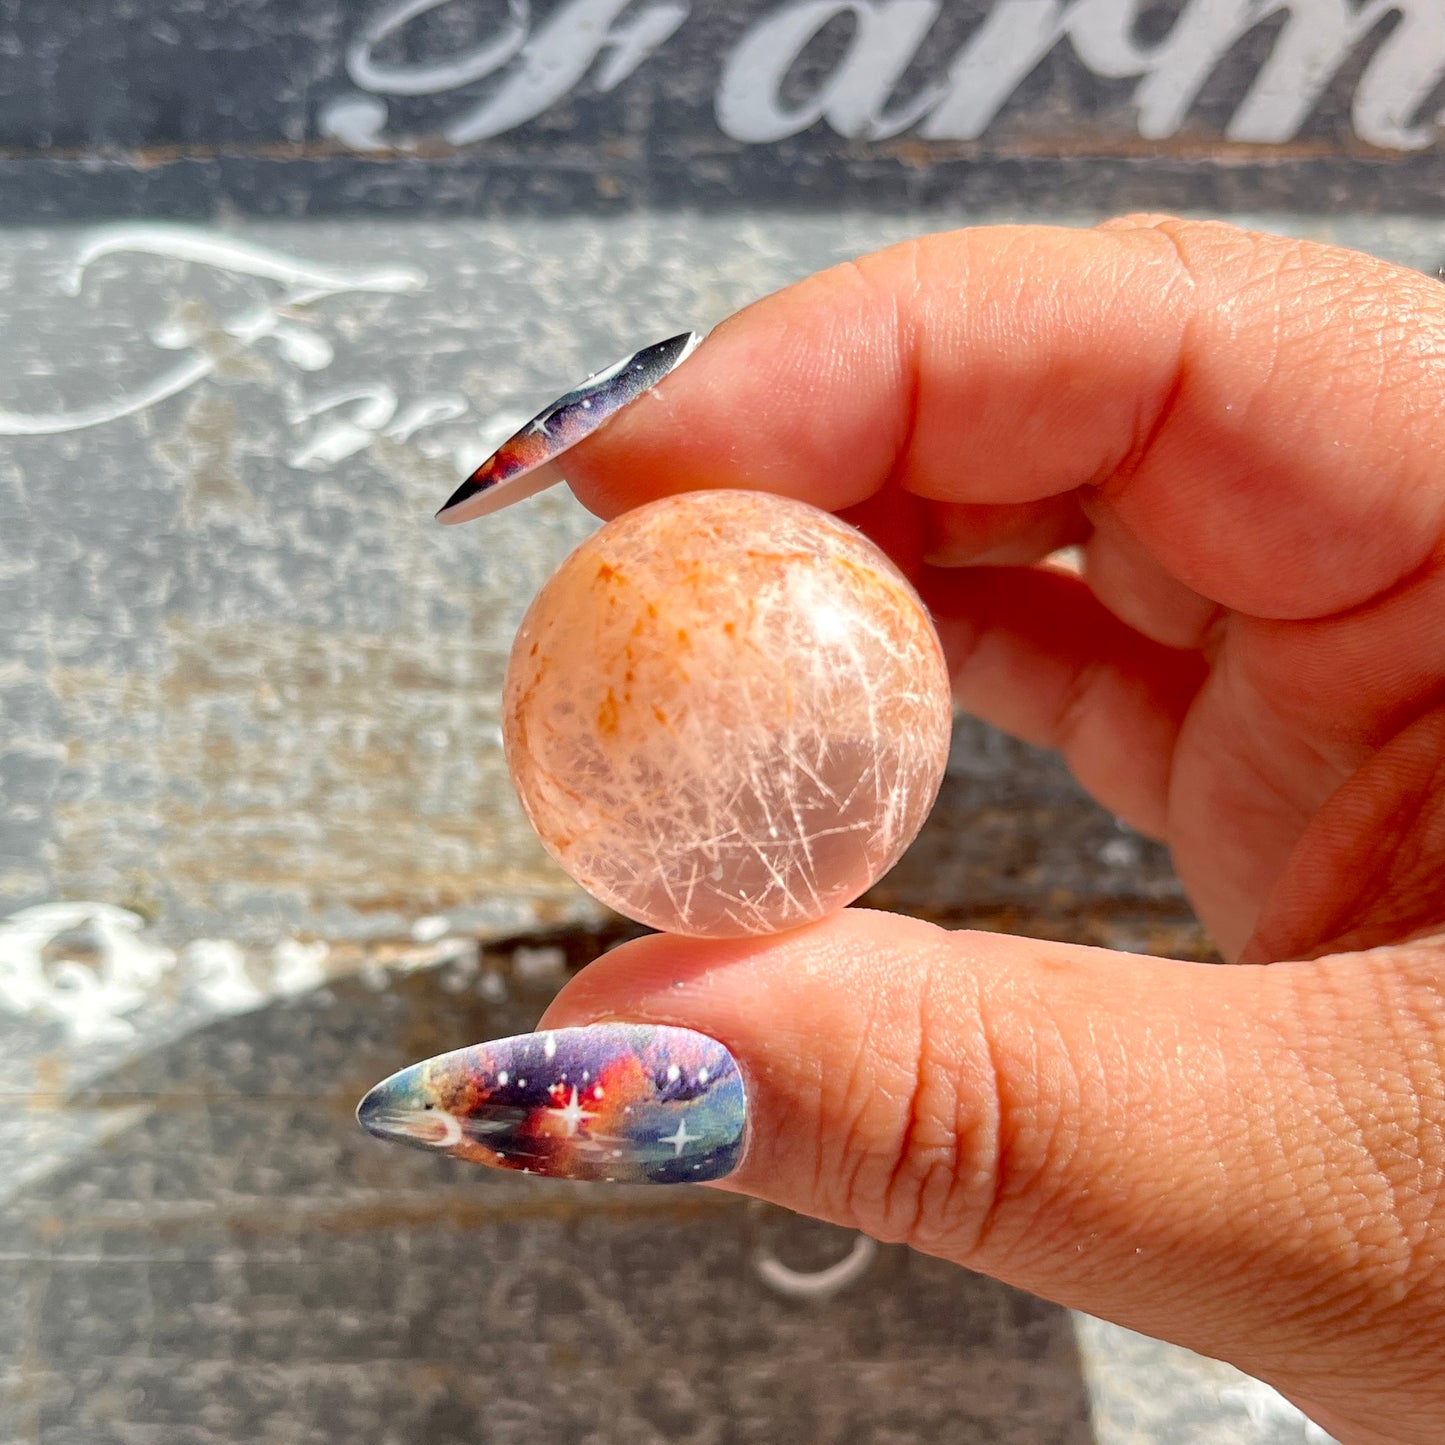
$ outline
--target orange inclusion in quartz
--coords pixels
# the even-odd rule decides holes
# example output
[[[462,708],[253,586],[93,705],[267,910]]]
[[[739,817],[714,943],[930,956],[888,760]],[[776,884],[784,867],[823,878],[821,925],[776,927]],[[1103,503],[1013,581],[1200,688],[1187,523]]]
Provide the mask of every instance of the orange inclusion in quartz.
[[[582,543],[544,587],[526,616],[512,652],[504,692],[505,753],[520,800],[545,845],[575,879],[609,906],[650,926],[687,935],[724,937],[775,932],[813,920],[854,900],[892,865],[923,824],[941,781],[949,745],[951,712],[948,677],[935,631],[913,588],[876,545],[848,525],[806,504],[758,492],[714,491],[672,496],[623,515]]]

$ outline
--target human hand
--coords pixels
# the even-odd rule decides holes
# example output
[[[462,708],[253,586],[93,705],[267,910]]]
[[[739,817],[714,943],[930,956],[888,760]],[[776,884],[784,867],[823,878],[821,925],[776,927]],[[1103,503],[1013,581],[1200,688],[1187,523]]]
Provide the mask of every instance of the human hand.
[[[684,1025],[725,1042],[750,1078],[750,1147],[723,1185],[940,1255],[1067,1304],[1223,1358],[1273,1383],[1346,1443],[1445,1439],[1445,942],[1445,806],[1445,292],[1435,282],[1349,252],[1146,216],[1083,232],[1003,227],[930,237],[824,273],[753,306],[716,331],[686,368],[568,457],[568,477],[584,502],[605,517],[670,491],[742,484],[796,496],[851,517],[888,546],[932,603],[963,707],[1017,735],[1058,749],[1102,804],[1167,844],[1201,917],[1226,954],[1254,966],[1219,968],[935,927],[857,909],[782,937],[723,943],[649,936],[586,968],[547,1010],[546,1027],[615,1019]],[[1030,565],[1071,542],[1084,544],[1084,579]]]
[[[577,976],[547,1010],[542,1029],[614,1021],[683,1026],[725,1044],[748,1080],[748,1146],[724,1186],[910,1245],[1126,1325],[1229,1360],[1274,1384],[1347,1444],[1445,1440],[1445,346],[1445,290],[1423,277],[1340,251],[1208,225],[1134,217],[1088,232],[1011,227],[931,237],[816,276],[735,316],[673,378],[568,455],[567,474],[582,501],[606,517],[671,491],[750,485],[839,510],[886,545],[933,605],[962,706],[1015,734],[1059,749],[1102,804],[1167,844],[1202,919],[1236,967],[1216,967],[980,933],[949,933],[913,920],[854,909],[783,936],[729,942],[650,936],[614,950]],[[569,1139],[602,1107],[574,1089],[556,1124]],[[1084,546],[1084,577],[1034,564],[1069,542]]]

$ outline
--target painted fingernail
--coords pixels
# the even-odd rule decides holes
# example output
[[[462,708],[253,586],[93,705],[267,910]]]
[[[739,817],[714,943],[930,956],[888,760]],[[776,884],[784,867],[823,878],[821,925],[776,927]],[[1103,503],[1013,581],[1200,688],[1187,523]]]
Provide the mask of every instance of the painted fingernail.
[[[357,1107],[358,1122],[372,1134],[489,1166],[554,1178],[625,1183],[686,1183],[718,1179],[733,1171],[741,1152],[746,1110],[744,1086],[734,1058],[721,1043],[695,1031],[676,1027],[608,1023],[518,1036],[454,1051],[406,1068],[375,1086]]]
[[[539,413],[476,469],[436,514],[438,521],[450,524],[471,520],[528,497],[562,479],[553,462],[670,373],[695,349],[700,338],[688,331],[638,351],[591,376]]]

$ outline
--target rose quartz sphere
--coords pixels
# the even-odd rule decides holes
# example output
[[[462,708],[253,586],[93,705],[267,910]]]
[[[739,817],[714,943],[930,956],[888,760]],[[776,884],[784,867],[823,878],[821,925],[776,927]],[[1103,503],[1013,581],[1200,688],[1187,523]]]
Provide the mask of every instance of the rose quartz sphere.
[[[676,495],[626,513],[597,531],[569,556],[535,599],[516,639],[505,680],[503,728],[507,761],[522,805],[548,850],[577,882],[614,910],[657,929],[690,936],[729,937],[774,933],[815,920],[852,902],[893,865],[918,832],[938,793],[951,738],[950,683],[937,635],[915,591],[881,550],[858,531],[808,504],[753,491],[725,490]]]

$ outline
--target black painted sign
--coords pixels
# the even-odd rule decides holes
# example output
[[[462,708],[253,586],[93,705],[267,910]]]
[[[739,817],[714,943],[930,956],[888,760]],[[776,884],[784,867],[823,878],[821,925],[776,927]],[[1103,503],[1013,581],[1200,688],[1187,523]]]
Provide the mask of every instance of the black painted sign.
[[[1083,207],[1111,205],[1445,210],[1445,4],[1440,0],[618,0],[151,0],[124,7],[55,0],[14,0],[0,8],[0,215],[205,214],[226,205],[262,213],[612,209],[648,204],[860,206],[938,203]]]

